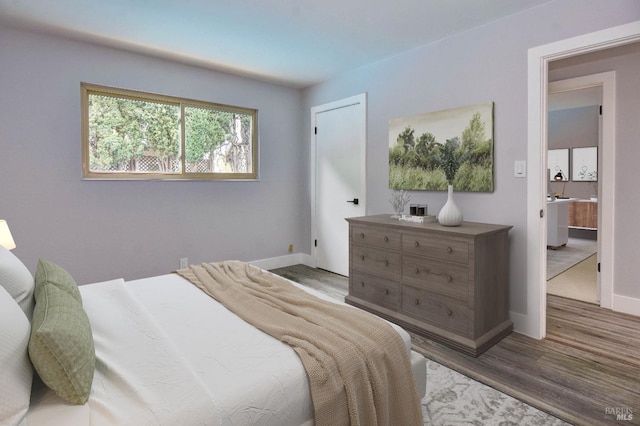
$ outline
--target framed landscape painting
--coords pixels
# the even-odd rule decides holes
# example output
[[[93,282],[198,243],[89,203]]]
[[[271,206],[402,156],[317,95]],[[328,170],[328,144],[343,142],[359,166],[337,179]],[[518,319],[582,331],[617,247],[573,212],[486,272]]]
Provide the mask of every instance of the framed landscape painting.
[[[389,187],[393,189],[414,190],[446,190],[450,182],[456,191],[492,192],[494,188],[493,179],[494,146],[493,129],[493,101],[492,102],[433,112],[389,120]]]

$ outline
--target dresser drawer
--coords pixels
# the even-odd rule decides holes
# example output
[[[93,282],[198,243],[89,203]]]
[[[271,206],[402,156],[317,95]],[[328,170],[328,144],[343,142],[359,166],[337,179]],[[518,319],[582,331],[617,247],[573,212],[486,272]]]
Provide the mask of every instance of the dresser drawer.
[[[402,241],[402,249],[405,254],[424,256],[449,261],[467,264],[469,263],[469,241],[462,239],[446,238],[435,235],[424,234],[404,233]]]
[[[412,316],[418,319],[427,321],[441,327],[455,331],[465,336],[471,335],[470,330],[470,322],[471,312],[460,302],[453,299],[431,293],[411,286],[405,285],[402,289],[402,311],[408,315]]]
[[[359,298],[389,309],[396,311],[400,310],[401,292],[401,286],[399,283],[357,272],[354,272],[350,278],[350,285],[349,294]]]
[[[466,265],[440,261],[433,259],[404,255],[402,262],[402,282],[435,293],[455,298],[465,302],[469,299],[469,271]]]
[[[374,275],[387,278],[393,280],[400,281],[401,254],[397,252],[391,252],[366,246],[351,245],[351,263],[352,269]]]
[[[350,230],[352,243],[385,249],[396,250],[400,250],[401,246],[401,233],[397,231],[390,229],[372,227],[364,226],[352,225]]]

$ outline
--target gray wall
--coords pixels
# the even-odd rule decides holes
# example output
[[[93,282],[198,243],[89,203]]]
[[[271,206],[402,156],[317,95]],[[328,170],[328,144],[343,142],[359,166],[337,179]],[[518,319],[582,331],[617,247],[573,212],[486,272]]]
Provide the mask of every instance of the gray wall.
[[[228,259],[253,260],[286,255],[290,243],[296,252],[308,250],[309,214],[306,163],[298,161],[307,155],[301,151],[301,91],[62,38],[3,27],[0,31],[0,217],[7,220],[17,245],[14,252],[33,272],[39,257],[47,258],[67,268],[81,284],[120,277],[130,279],[167,273],[179,266],[179,258],[188,257],[191,263]],[[81,181],[80,102],[80,82],[88,82],[259,109],[260,182]]]
[[[637,245],[640,228],[637,218],[637,213],[640,206],[640,195],[638,163],[640,156],[640,121],[638,112],[640,108],[640,42],[639,43],[559,61],[550,66],[549,80],[552,81],[609,71],[616,72],[615,165],[615,187],[602,188],[602,191],[615,191],[616,202],[614,216],[614,294],[640,299],[640,264],[637,258]]]
[[[527,57],[529,48],[640,19],[640,2],[633,0],[556,0],[530,10],[413,50],[350,72],[304,91],[304,109],[364,92],[368,93],[367,197],[369,214],[390,212],[388,182],[388,121],[393,118],[490,101],[495,102],[495,160],[494,173],[495,191],[491,193],[455,193],[456,202],[463,212],[466,220],[514,225],[510,235],[510,310],[522,314],[527,314],[526,263],[526,219],[527,191],[526,179],[513,178],[514,161],[527,159]],[[431,212],[437,212],[443,206],[446,196],[444,192],[412,191],[412,201],[429,204]],[[310,125],[306,116],[305,129]]]
[[[548,123],[548,149],[569,149],[569,155],[570,169],[564,172],[570,179],[566,182],[550,182],[551,190],[561,195],[564,187],[564,197],[588,199],[596,192],[595,182],[572,181],[573,168],[571,148],[584,147],[597,147],[599,136],[599,106],[585,106],[587,107],[573,108],[553,111],[549,112]]]
[[[367,200],[369,213],[390,212],[387,172],[388,121],[393,118],[490,101],[495,102],[495,191],[491,193],[457,193],[456,200],[467,220],[511,224],[511,263],[510,310],[526,315],[526,179],[513,178],[513,161],[527,158],[527,49],[536,46],[640,19],[640,3],[636,0],[554,0],[539,7],[344,74],[302,92],[216,72],[92,45],[8,28],[0,28],[0,217],[8,220],[19,248],[13,251],[33,270],[38,257],[45,257],[64,265],[83,283],[122,276],[129,279],[168,272],[177,266],[179,257],[189,257],[191,262],[236,258],[244,261],[285,255],[289,243],[294,244],[294,252],[310,253],[309,159],[310,107],[368,92]],[[81,182],[79,85],[82,81],[259,108],[261,182]],[[617,192],[625,195],[629,206],[640,204],[634,160],[639,157],[637,108],[627,108],[617,117],[626,123],[617,134],[629,146],[617,152]],[[616,269],[616,292],[640,298],[634,279],[640,270],[623,268],[633,265],[634,234],[626,226],[635,223],[632,207],[616,210]],[[427,203],[434,214],[445,203],[446,193],[413,191],[413,202]],[[640,84],[618,87],[632,106],[640,99]],[[630,66],[617,74],[632,81]]]

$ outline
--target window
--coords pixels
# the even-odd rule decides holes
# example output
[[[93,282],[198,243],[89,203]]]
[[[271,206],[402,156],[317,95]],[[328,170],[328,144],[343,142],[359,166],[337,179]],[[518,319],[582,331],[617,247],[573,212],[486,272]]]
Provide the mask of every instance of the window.
[[[82,113],[82,158],[83,178],[90,179],[255,180],[258,175],[257,110],[217,104],[82,83],[81,87]]]

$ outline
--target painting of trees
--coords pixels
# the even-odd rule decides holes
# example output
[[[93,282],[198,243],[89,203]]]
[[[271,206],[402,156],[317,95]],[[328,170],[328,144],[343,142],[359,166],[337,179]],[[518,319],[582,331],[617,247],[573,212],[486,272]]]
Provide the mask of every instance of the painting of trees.
[[[390,120],[389,131],[389,188],[394,189],[417,190],[446,190],[449,183],[458,191],[470,191],[489,192],[493,191],[493,102]]]

